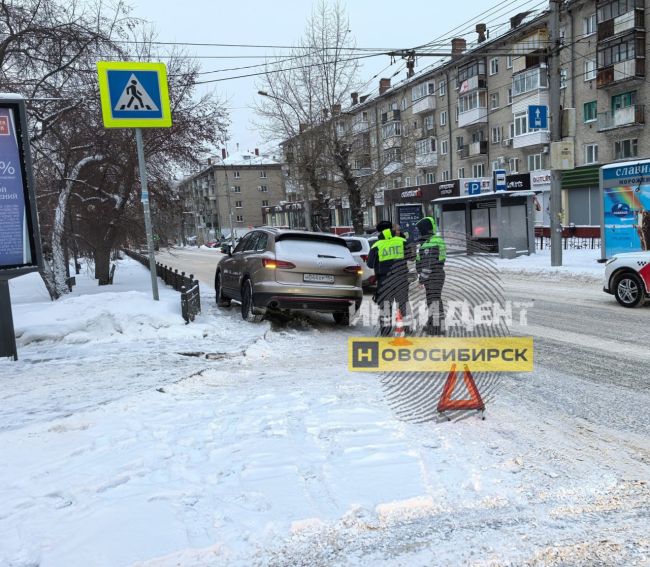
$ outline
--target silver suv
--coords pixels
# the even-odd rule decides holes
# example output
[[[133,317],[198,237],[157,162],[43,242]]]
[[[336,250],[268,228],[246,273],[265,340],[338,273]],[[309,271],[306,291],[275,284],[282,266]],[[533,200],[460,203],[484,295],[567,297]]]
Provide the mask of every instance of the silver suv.
[[[220,306],[229,306],[232,300],[240,301],[243,319],[250,321],[259,321],[268,310],[281,311],[301,310],[331,313],[338,324],[347,324],[349,320],[349,308],[353,305],[358,308],[363,298],[361,285],[362,269],[355,261],[342,238],[330,234],[263,227],[245,235],[230,254],[219,262],[215,275],[216,302]]]

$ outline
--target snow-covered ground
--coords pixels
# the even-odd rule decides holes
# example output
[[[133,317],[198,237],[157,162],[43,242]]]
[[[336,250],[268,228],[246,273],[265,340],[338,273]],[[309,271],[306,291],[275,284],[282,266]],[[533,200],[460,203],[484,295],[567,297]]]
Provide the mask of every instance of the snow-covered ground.
[[[564,278],[579,279],[584,281],[599,280],[603,278],[605,269],[603,264],[597,261],[601,256],[601,249],[571,249],[562,251],[562,266],[551,267],[550,249],[539,250],[534,254],[529,256],[525,255],[512,259],[495,259],[496,266],[504,273],[536,275],[547,279],[560,279]]]
[[[570,399],[584,395],[584,382],[539,366],[533,375],[507,377],[488,410],[487,419],[414,425],[398,420],[385,400],[379,376],[347,372],[347,336],[368,333],[370,329],[339,329],[319,318],[298,319],[282,325],[242,323],[236,308],[216,310],[209,289],[203,290],[203,315],[186,327],[180,315],[179,294],[160,284],[160,302],[152,302],[147,270],[127,259],[119,263],[114,287],[99,287],[88,275],[79,275],[73,295],[51,304],[37,276],[26,276],[11,282],[20,361],[0,360],[0,565],[13,567],[130,566],[149,567],[242,565],[380,565],[399,566],[464,565],[647,565],[650,561],[650,490],[650,444],[647,436],[588,421]],[[628,397],[646,409],[650,396],[603,389],[594,395],[624,403]]]

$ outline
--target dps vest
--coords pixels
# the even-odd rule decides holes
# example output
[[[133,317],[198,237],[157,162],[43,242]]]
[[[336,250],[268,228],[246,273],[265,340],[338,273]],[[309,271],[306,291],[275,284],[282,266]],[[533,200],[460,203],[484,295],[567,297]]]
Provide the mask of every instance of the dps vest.
[[[433,234],[427,241],[420,245],[417,260],[420,260],[420,251],[427,249],[433,248],[437,247],[439,252],[438,255],[438,261],[443,262],[446,260],[446,244],[442,236]]]
[[[382,232],[384,236],[384,240],[378,240],[373,244],[373,248],[377,248],[378,254],[378,262],[383,262],[399,260],[405,260],[405,252],[404,247],[405,239],[399,236],[392,236],[391,229],[387,229]]]

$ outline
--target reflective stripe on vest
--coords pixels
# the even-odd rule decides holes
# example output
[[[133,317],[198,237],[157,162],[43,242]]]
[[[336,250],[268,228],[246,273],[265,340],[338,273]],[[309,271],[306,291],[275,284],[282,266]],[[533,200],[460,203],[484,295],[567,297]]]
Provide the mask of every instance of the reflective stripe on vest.
[[[438,247],[439,252],[438,261],[446,261],[446,244],[444,240],[440,235],[434,235],[421,245],[419,249],[422,250],[424,249]],[[418,260],[419,258],[419,252],[418,254]]]

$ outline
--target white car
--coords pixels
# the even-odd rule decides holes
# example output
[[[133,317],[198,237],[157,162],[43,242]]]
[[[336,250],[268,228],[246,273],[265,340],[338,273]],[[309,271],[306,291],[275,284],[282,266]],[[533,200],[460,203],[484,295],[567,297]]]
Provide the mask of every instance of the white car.
[[[363,268],[362,281],[362,287],[369,288],[376,285],[376,279],[374,271],[368,267],[367,260],[371,245],[368,238],[357,236],[350,236],[343,238],[346,242],[347,246],[356,262]]]
[[[650,299],[650,251],[642,251],[638,252],[624,253],[617,254],[607,261],[605,272],[604,291],[614,295],[619,303],[625,307],[635,307]]]

